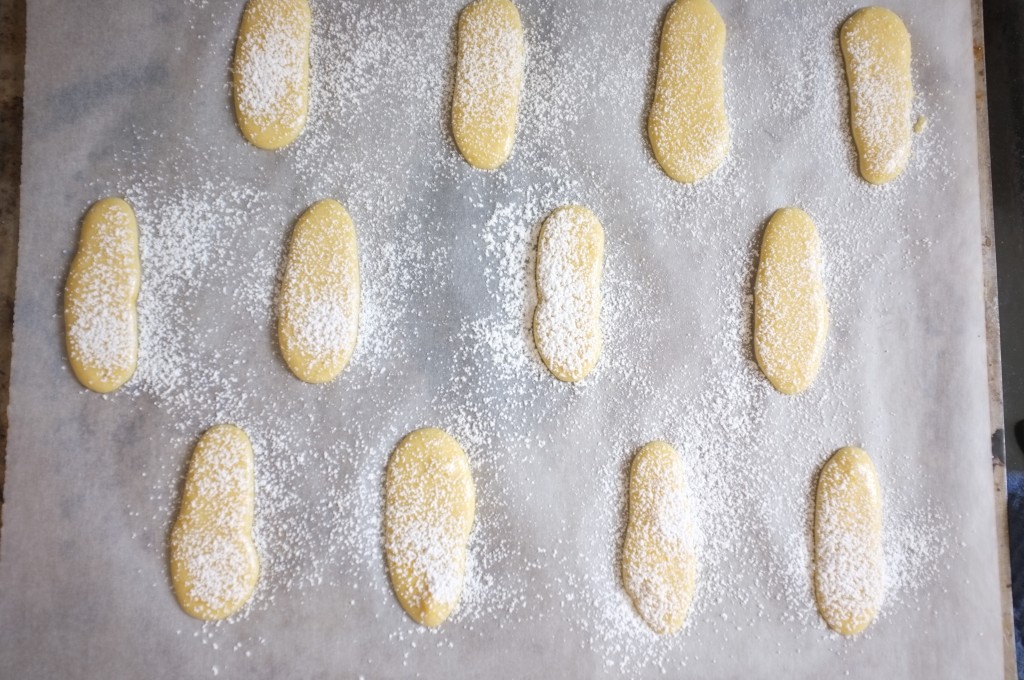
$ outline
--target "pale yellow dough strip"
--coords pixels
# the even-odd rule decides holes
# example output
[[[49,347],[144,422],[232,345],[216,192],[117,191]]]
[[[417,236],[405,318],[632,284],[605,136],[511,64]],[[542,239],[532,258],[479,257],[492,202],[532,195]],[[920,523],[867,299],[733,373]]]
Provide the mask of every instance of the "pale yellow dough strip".
[[[624,587],[631,598],[636,610],[654,632],[661,635],[675,633],[685,624],[695,592],[697,573],[693,519],[688,486],[682,461],[674,449],[665,442],[655,441],[644,446],[633,460],[630,473],[628,518],[622,556],[622,576]]]
[[[334,379],[348,364],[356,345],[360,310],[360,277],[357,238],[354,223],[345,208],[335,200],[327,199],[314,204],[300,217],[293,231],[284,270],[279,301],[278,338],[283,358],[294,375],[306,382],[323,383]]]
[[[100,393],[111,393],[129,380],[136,370],[138,361],[138,336],[137,303],[141,281],[138,227],[133,209],[121,198],[108,198],[93,204],[83,220],[78,248],[70,267],[65,286],[64,309],[66,351],[74,374],[84,387]]]
[[[311,12],[308,0],[249,0],[243,14],[236,43],[233,73],[235,111],[239,127],[246,139],[259,148],[274,150],[287,146],[301,134],[306,124],[309,105],[310,71]]]
[[[668,176],[682,183],[693,183],[708,175],[721,165],[728,154],[730,146],[730,130],[725,107],[723,56],[727,29],[715,7],[707,0],[678,0],[669,8],[662,27],[655,92],[648,119],[648,134],[655,157]]]
[[[525,51],[523,29],[517,7],[508,0],[475,0],[461,12],[458,24],[458,51],[452,107],[452,131],[457,146],[468,163],[478,169],[493,170],[501,166],[509,157],[514,143],[523,77]]]
[[[602,294],[601,285],[604,255],[604,231],[597,217],[585,206],[571,205],[558,208],[544,221],[538,241],[536,270],[537,300],[533,322],[533,334],[538,352],[546,366],[557,379],[567,382],[577,382],[586,378],[595,367],[601,355],[603,340],[601,321]]]
[[[842,635],[854,635],[866,629],[875,618],[883,600],[885,575],[882,527],[881,492],[873,463],[865,451],[851,446],[836,452],[821,470],[817,488],[814,528],[814,579],[815,595],[819,612],[829,627]]]
[[[901,19],[892,11],[879,7],[868,7],[853,14],[843,25],[840,32],[840,42],[845,61],[850,100],[850,113],[852,133],[858,151],[860,172],[863,178],[872,184],[883,184],[899,176],[905,170],[911,151],[913,127],[912,112],[911,49],[910,36]]]
[[[806,390],[815,380],[821,363],[829,324],[829,314],[822,277],[821,244],[815,225],[807,213],[795,208],[783,208],[773,215],[764,232],[754,293],[754,351],[757,362],[764,374],[776,389],[785,394],[795,394]]]
[[[416,622],[429,627],[437,627],[447,619],[460,600],[465,576],[469,537],[475,514],[475,491],[468,459],[458,442],[445,432],[435,428],[425,428],[410,433],[396,447],[388,464],[385,483],[384,537],[387,566],[392,587],[403,609]]]
[[[255,496],[253,451],[246,432],[233,425],[220,425],[210,429],[201,437],[193,452],[185,482],[179,513],[171,532],[170,545],[171,578],[176,596],[184,611],[195,618],[210,621],[224,619],[239,611],[251,598],[258,580],[259,561],[253,537],[253,527]]]

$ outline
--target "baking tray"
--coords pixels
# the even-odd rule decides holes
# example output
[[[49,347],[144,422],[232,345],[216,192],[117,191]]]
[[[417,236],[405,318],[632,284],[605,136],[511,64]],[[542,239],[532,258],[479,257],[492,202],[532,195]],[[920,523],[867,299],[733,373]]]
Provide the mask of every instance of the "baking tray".
[[[727,25],[726,78],[734,147],[728,163],[709,179],[689,188],[666,179],[651,158],[643,132],[664,3],[520,2],[529,48],[523,108],[514,156],[499,173],[476,173],[459,159],[446,126],[458,3],[315,2],[315,89],[310,126],[298,143],[277,155],[247,147],[233,125],[227,71],[242,2],[141,6],[117,0],[73,4],[38,0],[29,6],[22,214],[4,529],[0,546],[0,659],[15,677],[470,676],[735,676],[998,677],[1013,668],[1006,644],[1000,522],[992,482],[998,377],[985,139],[978,8],[963,2],[893,2],[913,35],[916,109],[930,120],[903,180],[879,190],[856,178],[836,30],[856,6],[839,2],[718,3]],[[388,589],[380,545],[380,483],[387,456],[403,433],[427,423],[447,428],[462,441],[474,465],[479,503],[467,591],[457,614],[436,633],[407,620]],[[246,426],[256,443],[261,584],[251,608],[229,623],[201,625],[178,610],[167,581],[166,538],[190,448],[204,428],[225,420]],[[310,388],[289,375],[274,348],[272,310],[278,264],[292,223],[307,205],[327,195],[345,202],[359,229],[365,290],[360,345],[350,369],[328,387]],[[82,391],[67,369],[61,341],[60,292],[81,217],[92,200],[122,194],[136,206],[143,237],[142,361],[126,389],[106,398]],[[829,634],[817,618],[807,583],[807,519],[815,471],[835,447],[860,444],[875,456],[885,496],[890,582],[882,616],[864,637],[848,641]],[[657,437],[676,443],[690,471],[703,539],[698,595],[685,632],[660,641],[644,629],[618,584],[616,554],[621,537],[626,465],[639,445]],[[773,209],[798,204],[815,218],[824,242],[833,323],[821,376],[813,390],[795,399],[772,393],[752,362],[749,333],[752,273],[761,230]],[[591,206],[607,230],[605,355],[595,375],[578,388],[558,384],[542,369],[529,341],[532,249],[538,225],[553,208],[570,201]]]

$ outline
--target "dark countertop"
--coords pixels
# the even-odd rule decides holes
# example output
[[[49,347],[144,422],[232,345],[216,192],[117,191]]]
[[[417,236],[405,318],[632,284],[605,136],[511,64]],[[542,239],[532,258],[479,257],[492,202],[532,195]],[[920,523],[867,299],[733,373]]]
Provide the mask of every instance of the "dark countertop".
[[[7,441],[7,410],[9,391],[18,225],[23,106],[22,101],[24,74],[26,0],[0,0],[0,504],[3,498],[4,466],[3,460]]]
[[[1024,420],[1024,80],[1021,69],[1024,64],[1024,3],[1020,0],[985,0],[984,9],[990,140],[1000,317],[1003,382],[1004,415],[1006,431],[1007,465],[1013,469],[1024,469],[1024,428],[1014,427]]]

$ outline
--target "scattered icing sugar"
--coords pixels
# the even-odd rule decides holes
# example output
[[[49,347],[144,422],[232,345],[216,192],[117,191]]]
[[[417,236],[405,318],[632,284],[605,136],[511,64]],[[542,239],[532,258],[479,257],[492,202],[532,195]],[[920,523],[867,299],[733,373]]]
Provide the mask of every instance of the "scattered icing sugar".
[[[603,266],[604,236],[597,218],[588,210],[579,206],[569,206],[555,211],[544,223],[537,247],[537,306],[534,318],[534,332],[539,352],[556,375],[574,381],[586,376],[598,360],[601,349],[601,273]]]
[[[722,34],[716,30],[717,18],[704,13],[696,2],[673,3],[665,19],[659,50],[656,95],[650,110],[649,127],[652,145],[665,163],[667,172],[684,181],[696,181],[715,170],[729,152],[730,129],[724,108],[722,84]]]
[[[138,242],[132,216],[119,205],[109,204],[89,212],[93,227],[80,244],[72,269],[70,284],[74,292],[66,297],[67,315],[73,319],[67,329],[69,352],[83,366],[98,372],[103,381],[113,380],[115,375],[131,369],[135,365],[138,349],[137,315],[135,304],[140,279]]]
[[[245,602],[251,592],[254,567],[252,537],[247,535],[253,521],[253,474],[252,455],[248,442],[232,428],[217,427],[210,430],[202,438],[190,463],[180,513],[170,537],[172,561],[180,564],[179,574],[188,576],[185,582],[187,595],[194,599],[196,612],[204,616],[217,616],[218,612]]]
[[[884,556],[880,533],[881,527],[880,515],[869,511],[859,515],[859,495],[875,493],[871,488],[873,480],[860,478],[842,469],[826,466],[822,473],[824,480],[819,482],[815,505],[815,542],[814,577],[815,589],[819,604],[831,619],[828,623],[857,629],[869,624],[882,603],[885,574]]]
[[[475,138],[466,140],[472,144],[485,144],[494,140],[507,140],[506,148],[502,149],[501,157],[507,157],[515,137],[506,132],[514,130],[523,76],[525,53],[522,30],[505,20],[504,0],[478,0],[465,9],[460,24],[458,43],[459,47],[455,77],[453,107],[457,114],[454,122],[455,134],[461,136],[475,132]]]
[[[828,314],[822,282],[822,260],[820,239],[810,218],[799,215],[781,215],[777,212],[766,228],[761,250],[755,287],[755,355],[765,371],[778,386],[788,392],[804,388],[814,379],[828,327]]]
[[[393,578],[403,582],[406,596],[417,595],[421,608],[450,607],[457,603],[463,589],[465,548],[468,537],[467,525],[457,507],[465,502],[466,490],[464,479],[467,470],[462,462],[441,452],[441,459],[429,450],[440,446],[436,439],[427,443],[427,449],[416,453],[404,452],[405,462],[396,458],[389,463],[384,519],[385,525],[385,548]],[[412,455],[416,456],[415,462],[407,459]]]
[[[305,294],[298,293],[281,304],[290,306],[294,310],[292,318],[295,334],[291,343],[286,343],[286,350],[293,346],[295,350],[312,356],[314,366],[332,361],[338,354],[342,353],[354,329],[354,319],[349,318],[348,305],[343,293],[309,291]]]
[[[246,116],[261,125],[273,124],[290,111],[303,109],[302,102],[293,101],[304,86],[309,51],[308,38],[307,11],[302,7],[306,0],[293,0],[285,2],[268,2],[264,0],[250,0],[252,7],[247,7],[247,12],[255,12],[258,5],[264,12],[274,5],[280,5],[282,11],[275,11],[271,19],[250,22],[250,30],[240,37],[235,65],[237,70],[236,94],[239,110]]]
[[[243,602],[250,593],[250,585],[243,576],[251,567],[251,548],[237,536],[210,531],[194,531],[174,542],[177,557],[191,576],[187,584],[188,596],[197,600],[196,611],[207,616],[216,616],[215,612],[239,602]]]
[[[887,45],[884,38],[878,34],[880,19],[875,19],[870,26],[864,22],[844,25],[842,34],[843,48],[845,52],[852,122],[854,130],[864,147],[861,151],[861,161],[872,175],[888,177],[901,170],[911,152],[913,120],[911,113],[913,90],[903,71],[905,60],[909,60],[909,54],[905,55]]]
[[[113,374],[131,368],[134,361],[136,349],[135,313],[120,303],[120,291],[104,290],[97,287],[87,287],[81,296],[76,296],[72,308],[76,320],[68,329],[70,351],[75,358],[86,366],[97,370],[104,379],[112,379]],[[102,271],[103,267],[96,267],[91,270],[108,282],[113,274]]]
[[[663,453],[657,452],[635,460],[631,467],[629,514],[623,549],[623,585],[641,616],[656,632],[663,634],[670,631],[689,610],[693,592],[682,589],[687,578],[693,579],[686,572],[697,574],[696,548],[689,492],[680,460],[673,451],[668,461]]]
[[[308,369],[312,370],[331,365],[340,365],[355,344],[358,327],[358,265],[339,243],[341,237],[331,234],[318,235],[307,232],[293,236],[284,272],[279,301],[279,323],[287,321],[287,333],[282,336],[282,351],[296,352],[308,358]]]

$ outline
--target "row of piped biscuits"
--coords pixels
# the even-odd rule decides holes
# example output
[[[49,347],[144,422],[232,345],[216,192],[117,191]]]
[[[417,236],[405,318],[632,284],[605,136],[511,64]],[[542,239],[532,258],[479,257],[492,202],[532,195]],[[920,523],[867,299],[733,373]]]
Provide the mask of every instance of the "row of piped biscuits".
[[[621,557],[621,580],[639,615],[656,634],[671,634],[684,626],[697,588],[699,560],[694,524],[694,513],[685,469],[678,453],[667,442],[652,441],[640,449],[630,467],[627,522]],[[866,452],[856,447],[845,447],[835,452],[820,470],[816,491],[813,530],[813,585],[818,611],[828,626],[842,635],[855,635],[866,629],[877,615],[883,599],[885,576],[882,524],[881,493],[873,463]]]
[[[295,222],[277,298],[277,336],[282,357],[294,375],[307,383],[331,382],[348,365],[357,343],[360,305],[360,272],[356,228],[343,205],[328,198],[313,205]],[[137,222],[132,208],[120,198],[109,198],[94,204],[83,220],[80,241],[68,275],[65,291],[66,349],[73,372],[85,387],[104,394],[117,389],[133,375],[139,358],[137,301],[142,275]],[[825,345],[829,316],[822,279],[820,239],[809,216],[797,208],[778,210],[765,228],[755,288],[754,354],[765,376],[781,393],[792,394],[808,389],[817,375]],[[601,286],[605,239],[603,227],[595,214],[583,205],[558,207],[544,222],[537,243],[536,279],[537,301],[533,318],[533,335],[540,358],[557,379],[568,382],[582,382],[598,364],[603,347]]]
[[[448,618],[461,597],[466,568],[469,538],[475,515],[475,490],[468,458],[456,440],[438,428],[423,428],[404,437],[389,458],[385,478],[384,543],[388,573],[396,596],[404,610],[418,623],[434,628]],[[183,611],[196,618],[209,621],[226,619],[249,603],[259,580],[259,560],[252,531],[256,497],[253,448],[247,434],[235,425],[218,425],[205,432],[196,445],[188,467],[180,508],[170,534],[170,571],[174,592]]]
[[[106,198],[91,206],[83,219],[78,246],[66,280],[64,299],[65,345],[70,367],[82,385],[98,393],[109,393],[123,386],[134,374],[139,360],[139,334],[137,305],[142,279],[138,223],[132,207],[121,198]],[[339,202],[328,199],[311,206],[300,218],[293,229],[278,295],[277,315],[278,339],[282,356],[293,374],[308,383],[330,382],[347,365],[356,345],[359,319],[360,283],[356,231],[350,215]]]
[[[468,459],[457,441],[437,428],[423,428],[404,437],[389,458],[385,480],[384,542],[388,573],[396,596],[404,610],[418,623],[435,628],[448,618],[461,597],[466,567],[469,538],[475,515],[475,491]],[[258,583],[259,562],[253,530],[256,495],[253,448],[247,434],[235,425],[218,425],[205,432],[196,445],[188,467],[180,508],[170,534],[170,569],[173,588],[182,609],[192,617],[209,621],[226,619],[247,605]]]
[[[710,0],[676,0],[666,14],[662,26],[655,91],[646,127],[654,156],[667,175],[680,182],[693,183],[710,174],[722,164],[730,149],[730,130],[725,103],[723,60],[727,26]],[[525,40],[520,14],[511,0],[475,0],[461,12],[458,23],[457,59],[451,111],[451,129],[455,143],[468,163],[483,170],[495,170],[509,158],[514,144],[524,74]],[[307,121],[309,105],[312,17],[308,0],[248,0],[239,30],[234,59],[234,102],[239,127],[246,138],[259,148],[280,149],[298,138]],[[910,157],[912,130],[911,39],[901,19],[887,8],[871,7],[857,11],[844,24],[839,35],[849,87],[851,129],[858,152],[861,176],[878,185],[900,176]]]
[[[330,382],[348,365],[357,343],[360,307],[360,270],[356,228],[345,207],[329,198],[313,205],[300,217],[293,228],[277,299],[277,336],[282,357],[294,375],[309,383]],[[137,221],[131,206],[117,197],[96,202],[83,219],[80,241],[67,278],[65,293],[65,340],[70,366],[82,385],[106,394],[123,385],[134,373],[139,358],[137,301],[142,275]],[[822,359],[830,319],[823,284],[820,239],[811,217],[795,207],[778,210],[765,227],[755,287],[753,329],[755,358],[767,378],[782,394],[804,392],[814,381]],[[533,335],[540,358],[557,379],[571,383],[584,380],[599,362],[603,344],[601,317],[605,232],[597,216],[583,205],[560,206],[544,221],[537,243],[536,278],[537,302],[533,317]]]
[[[335,379],[349,363],[358,339],[361,279],[355,223],[343,205],[331,198],[315,203],[297,220],[291,235],[277,297],[277,335],[281,355],[294,376],[308,383],[324,383]],[[138,225],[134,211],[124,199],[108,198],[95,203],[83,218],[80,239],[65,285],[65,345],[71,369],[83,386],[100,393],[110,393],[125,384],[135,372],[139,358],[138,298],[142,277]],[[594,213],[581,205],[558,207],[545,221],[538,240],[536,273],[537,295],[533,332],[539,354],[553,375],[562,381],[577,382],[587,377],[599,361],[602,347],[601,312],[601,280],[604,256],[604,230]]]
[[[469,460],[459,443],[442,429],[424,427],[405,436],[390,455],[385,475],[383,530],[386,565],[393,592],[407,615],[422,626],[439,627],[457,607],[464,585],[470,536],[475,516],[476,495]],[[259,580],[259,559],[252,531],[256,497],[253,450],[246,433],[232,424],[210,428],[198,441],[190,461],[180,508],[170,536],[170,564],[173,589],[184,612],[203,620],[222,620],[240,611],[250,600]],[[658,635],[672,634],[684,626],[699,582],[699,557],[692,500],[683,460],[669,443],[654,440],[640,449],[630,466],[627,521],[621,556],[621,583],[643,621]],[[876,617],[884,591],[884,563],[880,488],[870,456],[860,449],[848,447],[838,450],[821,469],[817,486],[814,520],[814,592],[819,613],[830,628],[846,636],[862,632]]]

